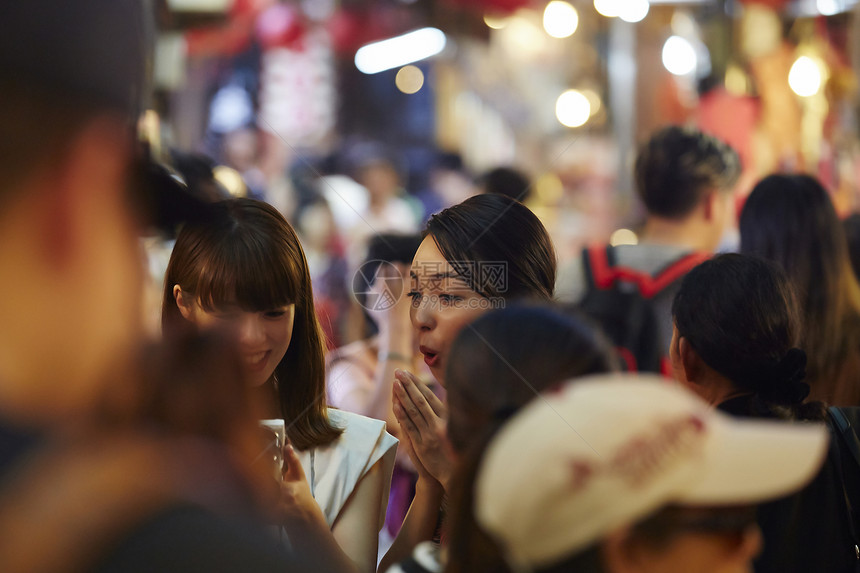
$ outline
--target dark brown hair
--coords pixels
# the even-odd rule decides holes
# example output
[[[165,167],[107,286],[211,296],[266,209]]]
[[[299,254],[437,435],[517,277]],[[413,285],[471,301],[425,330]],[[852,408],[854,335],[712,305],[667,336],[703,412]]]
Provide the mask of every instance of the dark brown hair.
[[[557,308],[542,306],[516,306],[482,315],[469,327],[462,330],[453,344],[446,375],[449,408],[448,433],[453,447],[464,461],[455,474],[451,497],[449,562],[445,572],[490,571],[509,572],[496,543],[476,525],[473,513],[475,481],[483,452],[490,440],[509,417],[540,393],[570,378],[612,371],[611,348],[599,333],[573,311],[563,313]]]
[[[17,83],[10,79],[0,77],[0,203],[4,202],[12,189],[27,177],[56,163],[70,147],[74,138],[86,124],[105,112],[72,96],[61,97],[33,85]]]
[[[635,165],[636,190],[649,213],[671,219],[681,219],[690,214],[708,193],[715,191],[729,191],[737,181],[741,172],[739,156],[731,147],[719,140],[694,129],[677,126],[670,126],[657,131],[646,144],[640,148]]]
[[[685,275],[672,307],[672,316],[680,337],[684,337],[708,366],[732,382],[737,389],[753,395],[755,408],[762,414],[785,418],[820,419],[822,413],[819,403],[803,403],[811,389],[803,382],[806,356],[797,346],[800,338],[801,322],[795,291],[784,271],[771,261],[747,255],[723,254],[703,263]]]
[[[425,235],[430,235],[441,253],[458,274],[466,280],[472,290],[483,296],[507,299],[528,298],[545,301],[552,301],[555,284],[557,261],[552,241],[540,220],[524,205],[512,198],[497,194],[485,194],[474,196],[431,217],[427,224]],[[499,263],[505,266],[505,281],[489,280],[473,267],[472,263]]]
[[[839,405],[860,405],[860,385],[856,382],[860,373],[860,285],[852,271],[845,234],[828,193],[815,178],[805,175],[772,175],[758,183],[747,200],[740,218],[741,252],[757,255],[776,262],[785,270],[797,291],[802,312],[801,345],[809,356],[808,373],[813,397]]]
[[[173,295],[174,285],[178,285],[207,311],[228,303],[235,303],[247,311],[261,312],[295,303],[295,317],[291,342],[287,351],[275,369],[281,413],[287,425],[287,434],[296,448],[305,449],[330,443],[343,431],[332,426],[328,419],[325,394],[324,338],[315,314],[310,275],[306,258],[294,230],[278,211],[266,203],[248,199],[232,199],[210,205],[201,220],[188,224],[180,231],[167,269],[163,294],[162,325],[165,330],[184,321]]]

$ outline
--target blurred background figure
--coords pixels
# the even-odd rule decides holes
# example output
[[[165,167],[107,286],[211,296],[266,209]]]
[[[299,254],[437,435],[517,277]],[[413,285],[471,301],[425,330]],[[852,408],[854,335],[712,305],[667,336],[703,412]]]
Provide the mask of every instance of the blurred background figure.
[[[315,308],[325,334],[327,347],[334,348],[343,342],[349,335],[349,315],[352,301],[348,285],[349,266],[346,257],[346,246],[337,226],[330,205],[322,195],[316,195],[301,206],[295,216],[297,232],[301,238],[307,258],[314,290]]]
[[[532,185],[527,176],[512,167],[498,167],[485,172],[477,177],[475,183],[476,187],[483,193],[496,193],[505,195],[521,202],[526,203],[531,196]]]
[[[352,291],[358,300],[363,337],[358,341],[330,351],[327,356],[327,386],[329,401],[332,406],[385,421],[389,432],[399,438],[401,434],[399,425],[392,409],[392,394],[395,370],[399,368],[421,373],[426,372],[410,320],[411,299],[407,296],[409,267],[422,238],[417,235],[380,234],[371,238],[366,259],[355,274]],[[392,539],[397,535],[413,496],[417,475],[406,453],[401,449],[394,469],[386,519],[385,537],[381,539],[380,548],[387,550]]]
[[[561,266],[557,285],[558,299],[576,303],[605,329],[626,360],[628,369],[668,373],[666,354],[672,335],[670,306],[681,275],[717,249],[726,229],[734,219],[732,191],[740,173],[739,157],[728,145],[695,129],[668,126],[657,132],[640,148],[635,165],[636,190],[647,211],[645,226],[635,244],[608,245],[584,250],[581,256]]]
[[[38,1],[0,7],[0,165],[4,174],[0,188],[0,274],[21,282],[4,281],[0,303],[0,506],[2,510],[0,568],[5,571],[247,570],[276,571],[303,567],[264,537],[255,513],[271,501],[251,464],[259,444],[248,442],[256,427],[248,402],[237,398],[235,382],[223,376],[236,371],[237,359],[214,339],[179,338],[152,354],[140,354],[146,337],[141,318],[144,271],[138,236],[144,224],[159,224],[168,230],[201,203],[151,175],[150,158],[136,141],[135,125],[145,97],[152,15],[148,3],[131,0],[96,1],[74,6]],[[191,370],[179,370],[175,352],[181,352]],[[202,392],[201,378],[211,376],[212,390]],[[194,485],[205,474],[206,489]]]
[[[429,174],[429,185],[427,189],[417,195],[418,199],[422,202],[424,210],[424,223],[432,215],[447,207],[460,203],[477,192],[460,155],[456,153],[439,151],[435,154],[435,160]]]
[[[808,379],[812,389],[811,396],[835,405],[860,406],[860,285],[852,270],[847,239],[827,191],[812,177],[800,175],[790,176],[773,175],[764,179],[756,185],[745,204],[740,218],[741,252],[759,255],[776,262],[784,268],[798,292],[803,319],[800,345],[808,354]]]
[[[403,182],[405,174],[392,153],[376,143],[358,144],[349,154],[351,167],[355,174],[355,180],[366,189],[368,201],[366,208],[358,213],[360,219],[344,232],[350,248],[350,258],[355,268],[363,258],[366,251],[369,238],[374,234],[383,233],[413,233],[419,231],[419,224],[422,218],[422,208],[420,202],[408,195],[403,186]]]

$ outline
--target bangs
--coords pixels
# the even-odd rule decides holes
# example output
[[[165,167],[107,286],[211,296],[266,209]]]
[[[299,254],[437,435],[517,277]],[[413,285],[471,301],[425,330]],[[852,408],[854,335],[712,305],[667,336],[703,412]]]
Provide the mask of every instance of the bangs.
[[[300,291],[301,277],[307,273],[297,266],[304,261],[303,255],[292,256],[270,238],[248,234],[242,236],[220,237],[220,244],[214,248],[209,261],[201,261],[197,284],[192,290],[203,308],[208,312],[230,304],[237,304],[245,311],[260,312],[283,307],[296,302]]]

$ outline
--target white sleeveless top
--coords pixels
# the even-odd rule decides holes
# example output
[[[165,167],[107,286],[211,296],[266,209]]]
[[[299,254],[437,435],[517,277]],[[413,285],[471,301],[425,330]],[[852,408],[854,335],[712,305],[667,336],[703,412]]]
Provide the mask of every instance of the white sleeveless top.
[[[330,528],[334,524],[358,483],[376,463],[381,461],[383,474],[383,489],[377,530],[381,529],[384,523],[398,440],[387,432],[385,422],[345,411],[328,408],[328,414],[333,426],[345,429],[340,437],[328,445],[296,452],[303,468],[314,498],[322,510]]]

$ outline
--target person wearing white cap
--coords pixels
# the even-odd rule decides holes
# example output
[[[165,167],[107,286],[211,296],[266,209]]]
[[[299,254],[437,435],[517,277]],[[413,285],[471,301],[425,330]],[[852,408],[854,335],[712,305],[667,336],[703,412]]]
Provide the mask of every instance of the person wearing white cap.
[[[504,426],[486,448],[475,485],[475,520],[495,540],[514,571],[560,571],[624,573],[655,571],[670,573],[749,571],[762,542],[755,521],[754,504],[794,492],[814,478],[827,452],[827,433],[822,425],[790,425],[773,422],[735,419],[717,411],[690,391],[654,376],[610,374],[581,378],[535,400]]]

